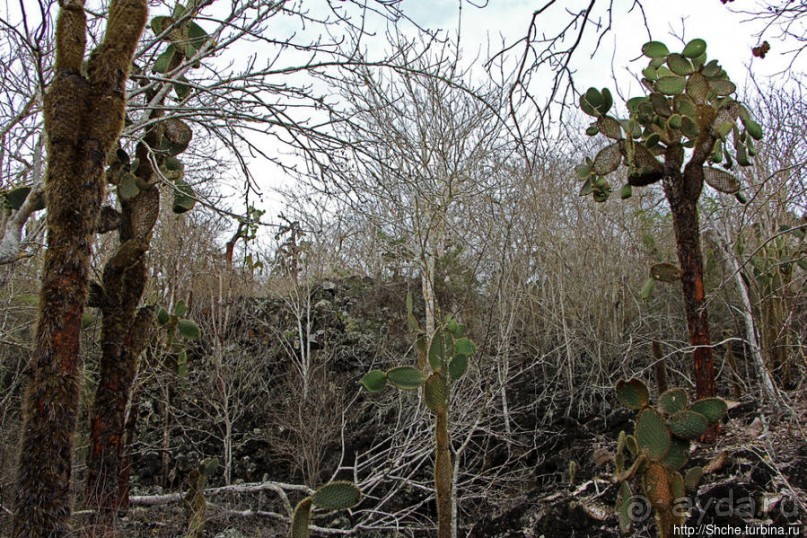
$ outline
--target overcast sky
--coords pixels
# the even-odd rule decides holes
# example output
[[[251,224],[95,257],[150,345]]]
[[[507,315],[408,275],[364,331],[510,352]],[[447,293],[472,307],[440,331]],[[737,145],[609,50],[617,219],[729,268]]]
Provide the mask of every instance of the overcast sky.
[[[751,48],[758,44],[755,34],[762,28],[759,23],[742,22],[749,17],[730,12],[719,0],[678,0],[670,1],[646,0],[644,4],[652,39],[666,42],[673,51],[680,42],[676,36],[683,36],[687,40],[698,37],[707,40],[709,57],[719,59],[733,80],[741,83],[746,77],[749,66],[757,77],[768,77],[783,70],[792,58],[784,53],[788,46],[771,40],[772,50],[765,60],[752,59]],[[442,28],[453,32],[462,19],[462,38],[467,52],[479,50],[488,39],[497,43],[502,35],[509,43],[524,37],[532,12],[544,4],[546,0],[490,0],[486,7],[480,9],[464,2],[460,17],[459,0],[403,0],[401,5],[406,14],[419,23],[432,29]],[[580,87],[607,85],[611,76],[611,57],[616,72],[627,68],[635,72],[645,67],[646,60],[630,63],[638,57],[641,45],[648,40],[648,34],[638,10],[628,12],[634,0],[614,0],[613,29],[604,39],[603,44],[594,59],[591,58],[595,33],[589,28],[589,40],[582,46],[575,64]],[[566,8],[577,10],[588,5],[589,0],[561,0],[539,19],[538,28],[550,34],[569,20]],[[596,9],[604,9],[609,2],[598,0]],[[746,0],[735,4],[754,5],[755,0]],[[597,17],[605,17],[605,11],[597,11]]]

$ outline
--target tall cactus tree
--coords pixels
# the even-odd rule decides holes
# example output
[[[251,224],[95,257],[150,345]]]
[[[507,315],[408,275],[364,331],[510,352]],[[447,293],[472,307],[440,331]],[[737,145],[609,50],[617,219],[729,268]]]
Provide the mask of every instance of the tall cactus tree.
[[[83,0],[59,0],[60,10],[56,30],[56,57],[53,80],[44,98],[44,116],[48,142],[46,185],[47,215],[47,242],[34,349],[30,365],[31,378],[25,394],[23,427],[12,536],[29,538],[73,536],[70,524],[71,504],[70,485],[74,436],[79,408],[80,367],[79,346],[82,313],[88,296],[90,255],[105,189],[104,173],[108,155],[117,141],[124,123],[126,82],[134,51],[147,19],[147,2],[143,0],[112,0],[105,36],[84,67],[87,25]]]
[[[407,297],[409,329],[417,335],[416,344],[418,355],[418,367],[398,366],[387,371],[373,370],[367,373],[360,382],[369,392],[380,392],[388,383],[402,390],[423,390],[423,402],[435,415],[435,465],[434,476],[438,518],[438,538],[452,538],[454,526],[452,506],[453,488],[453,473],[449,424],[450,389],[467,371],[469,359],[476,351],[474,343],[465,336],[466,327],[449,317],[443,326],[436,327],[430,338],[422,328],[412,312],[412,298],[410,293]]]
[[[610,91],[591,88],[580,98],[581,110],[596,119],[586,131],[591,136],[601,134],[613,141],[577,168],[578,177],[584,182],[580,195],[591,194],[598,203],[607,200],[612,190],[606,176],[624,164],[627,168],[627,183],[619,191],[623,199],[631,196],[633,187],[642,187],[661,182],[672,214],[680,271],[665,271],[681,281],[689,335],[692,347],[697,398],[706,398],[716,395],[715,377],[705,296],[698,210],[697,205],[705,183],[721,193],[733,194],[743,204],[740,181],[728,171],[714,167],[721,162],[726,170],[737,164],[747,166],[755,153],[754,142],[762,137],[762,130],[744,106],[733,98],[736,87],[716,60],[707,61],[705,40],[693,39],[678,53],[673,53],[661,42],[651,41],[642,46],[642,53],[651,60],[642,73],[647,95],[632,98],[627,101],[628,119],[618,119],[608,114],[613,104]],[[716,427],[707,432],[705,439],[715,438]]]
[[[173,212],[183,213],[191,209],[196,201],[192,188],[184,179],[184,165],[177,157],[187,149],[192,137],[191,127],[176,118],[163,119],[163,106],[167,93],[158,85],[147,94],[149,102],[157,101],[148,116],[155,123],[136,146],[133,159],[121,147],[111,156],[106,173],[107,182],[115,187],[121,210],[120,214],[110,207],[104,207],[105,213],[114,215],[105,231],[117,230],[120,244],[105,266],[101,284],[92,283],[89,304],[99,308],[103,314],[100,377],[95,396],[91,427],[91,440],[87,462],[87,505],[93,509],[93,523],[97,533],[113,532],[116,510],[127,507],[129,470],[126,465],[124,423],[132,386],[138,367],[138,358],[145,347],[154,321],[154,308],[149,306],[138,307],[148,281],[147,256],[160,207],[159,185],[161,177],[173,183]],[[173,70],[193,56],[208,39],[207,34],[191,20],[192,12],[177,3],[173,18],[157,16],[150,23],[155,35],[163,35],[169,43],[165,51],[155,62],[153,70],[160,73]],[[178,99],[186,99],[191,89],[175,81],[172,85]]]

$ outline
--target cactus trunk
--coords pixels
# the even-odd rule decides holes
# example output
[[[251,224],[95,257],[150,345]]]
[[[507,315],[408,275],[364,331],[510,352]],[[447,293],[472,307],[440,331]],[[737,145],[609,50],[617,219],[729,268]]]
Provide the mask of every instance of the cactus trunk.
[[[131,200],[121,199],[121,223],[118,229],[120,246],[105,266],[103,276],[103,295],[100,306],[102,313],[102,354],[100,364],[100,375],[91,422],[91,441],[87,464],[87,505],[94,510],[94,525],[102,529],[113,530],[116,511],[128,504],[128,484],[121,484],[121,479],[128,481],[128,471],[122,472],[122,460],[126,447],[125,419],[140,354],[147,344],[154,315],[152,308],[137,308],[148,280],[146,257],[159,211],[160,196],[157,187],[142,190]],[[147,183],[153,174],[152,166],[148,158],[149,146],[157,147],[161,137],[160,129],[153,129],[146,134],[146,143],[138,143],[137,152],[141,164],[135,173]],[[157,117],[163,114],[157,110],[151,117]]]
[[[683,148],[679,145],[668,147],[665,155],[666,167],[663,185],[671,210],[679,262],[681,269],[681,283],[690,342],[693,349],[693,358],[697,399],[716,396],[715,372],[711,345],[703,275],[703,262],[697,204],[703,185],[703,170],[700,165],[690,166],[692,162],[685,167],[683,174],[680,172],[683,161]],[[717,434],[717,425],[712,425],[704,436],[704,441],[713,441]],[[703,146],[711,148],[711,144],[708,140]]]
[[[45,97],[45,124],[49,142],[46,186],[48,233],[35,346],[31,364],[32,376],[25,397],[25,411],[18,471],[17,492],[12,537],[59,537],[72,535],[70,524],[71,505],[70,488],[73,442],[78,412],[80,381],[79,347],[81,319],[88,293],[91,248],[105,189],[104,173],[107,157],[123,128],[125,107],[125,84],[135,48],[146,21],[147,7],[145,0],[115,0],[110,5],[106,35],[87,63],[87,77],[82,76],[86,39],[86,19],[82,2],[63,2],[57,25],[55,77]]]
[[[435,467],[435,485],[437,501],[438,523],[438,538],[452,538],[452,470],[450,440],[448,426],[448,412],[446,407],[435,412],[436,420],[435,434],[436,438]]]

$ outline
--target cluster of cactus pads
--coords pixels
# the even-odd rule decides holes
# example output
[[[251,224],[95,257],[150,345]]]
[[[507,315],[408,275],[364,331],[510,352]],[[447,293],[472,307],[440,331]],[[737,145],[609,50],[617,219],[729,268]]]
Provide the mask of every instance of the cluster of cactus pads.
[[[688,461],[691,441],[698,439],[713,425],[718,423],[727,413],[727,404],[721,398],[708,398],[689,403],[686,391],[680,388],[672,388],[661,394],[655,407],[650,405],[649,392],[644,383],[637,379],[626,380],[620,380],[616,386],[617,396],[621,403],[638,412],[633,435],[620,432],[615,457],[616,472],[615,477],[620,484],[616,507],[620,527],[623,532],[628,532],[632,523],[631,504],[634,500],[630,482],[636,477],[641,484],[646,500],[654,510],[659,536],[665,538],[673,535],[673,525],[683,525],[683,510],[675,507],[685,496],[687,490],[695,491],[703,473],[703,468],[692,467],[682,476],[681,471]],[[627,466],[625,448],[634,460]]]
[[[642,53],[651,60],[642,73],[642,82],[649,94],[627,100],[629,117],[621,120],[609,114],[614,102],[610,90],[591,88],[580,96],[580,106],[584,113],[597,119],[585,130],[590,137],[600,134],[614,141],[576,168],[577,176],[584,182],[580,192],[581,196],[592,194],[595,201],[602,202],[608,199],[612,189],[605,177],[624,163],[628,168],[628,181],[620,190],[621,199],[630,198],[633,187],[651,185],[664,177],[664,164],[657,159],[667,148],[677,145],[693,149],[700,136],[707,133],[717,135],[709,160],[710,165],[704,167],[704,180],[716,190],[736,196],[740,202],[745,203],[739,180],[729,172],[711,166],[722,163],[725,169],[732,169],[735,161],[742,166],[750,165],[749,157],[757,153],[753,142],[762,138],[762,128],[751,116],[747,108],[731,97],[737,88],[716,60],[707,61],[705,40],[693,39],[678,53],[671,53],[665,44],[651,40],[642,47]]]
[[[309,529],[312,507],[315,506],[327,510],[344,510],[355,506],[361,500],[361,493],[358,487],[349,481],[335,481],[321,487],[310,496],[305,498],[297,504],[292,517],[290,538],[307,538],[311,535]]]
[[[364,375],[360,382],[368,392],[378,392],[384,389],[387,383],[404,390],[415,390],[424,387],[424,401],[429,409],[435,412],[446,410],[448,405],[449,383],[460,379],[467,371],[470,357],[476,352],[475,344],[465,336],[466,327],[450,317],[442,327],[437,328],[430,339],[422,330],[412,312],[411,295],[407,299],[407,306],[409,313],[409,328],[417,334],[416,345],[419,359],[418,363],[419,367],[404,366],[395,367],[386,371],[373,370]],[[431,373],[425,371],[425,362],[429,364]]]

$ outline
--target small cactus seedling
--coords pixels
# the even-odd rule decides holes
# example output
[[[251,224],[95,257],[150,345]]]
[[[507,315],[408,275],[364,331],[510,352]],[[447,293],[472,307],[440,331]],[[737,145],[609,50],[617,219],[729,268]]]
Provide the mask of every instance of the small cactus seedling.
[[[335,481],[321,487],[310,496],[305,498],[297,504],[292,516],[290,538],[308,538],[310,534],[309,528],[311,516],[311,511],[314,506],[327,510],[345,510],[357,505],[361,498],[361,493],[358,487],[349,481]]]
[[[621,380],[616,385],[617,397],[622,404],[638,412],[633,434],[620,431],[615,455],[616,479],[620,484],[616,508],[621,531],[628,532],[631,526],[630,507],[632,496],[630,482],[635,476],[639,479],[647,499],[654,510],[660,538],[672,537],[673,525],[683,525],[683,516],[674,510],[677,501],[684,497],[686,490],[694,491],[704,471],[699,467],[691,468],[683,477],[680,472],[688,461],[691,441],[700,438],[712,424],[716,424],[725,416],[727,409],[726,403],[720,398],[708,398],[689,403],[686,391],[679,388],[672,388],[661,394],[655,407],[650,405],[649,391],[643,382],[637,379]],[[633,459],[630,466],[626,467],[625,448]]]
[[[694,38],[679,52],[671,52],[665,44],[653,40],[642,47],[642,54],[649,59],[641,81],[647,93],[627,100],[628,118],[619,118],[609,115],[613,104],[611,93],[606,89],[591,88],[579,97],[582,111],[595,119],[586,131],[590,136],[601,135],[608,139],[608,145],[576,167],[577,176],[583,183],[579,195],[591,195],[597,203],[606,201],[613,190],[606,177],[624,164],[627,168],[627,183],[620,189],[620,198],[630,198],[634,189],[661,182],[672,214],[680,267],[667,263],[654,265],[641,293],[643,299],[651,296],[656,281],[681,283],[694,364],[696,391],[699,398],[715,396],[715,377],[703,281],[703,266],[698,218],[698,202],[705,183],[717,191],[733,195],[744,204],[740,181],[729,172],[735,165],[748,166],[756,151],[755,142],[762,138],[762,129],[744,105],[733,98],[736,87],[717,61],[706,59],[706,41]],[[716,427],[707,437],[712,438],[718,433]]]
[[[422,387],[424,404],[435,414],[436,451],[435,456],[435,485],[438,513],[438,537],[445,538],[451,536],[452,517],[451,513],[452,471],[450,440],[448,425],[448,408],[451,384],[464,376],[468,368],[469,359],[476,351],[476,345],[465,335],[466,327],[450,317],[430,336],[425,334],[413,313],[411,295],[407,295],[408,325],[410,330],[416,334],[416,346],[418,354],[418,367],[401,366],[385,371],[373,370],[364,375],[360,382],[369,392],[380,392],[388,383],[402,390],[416,390]]]

